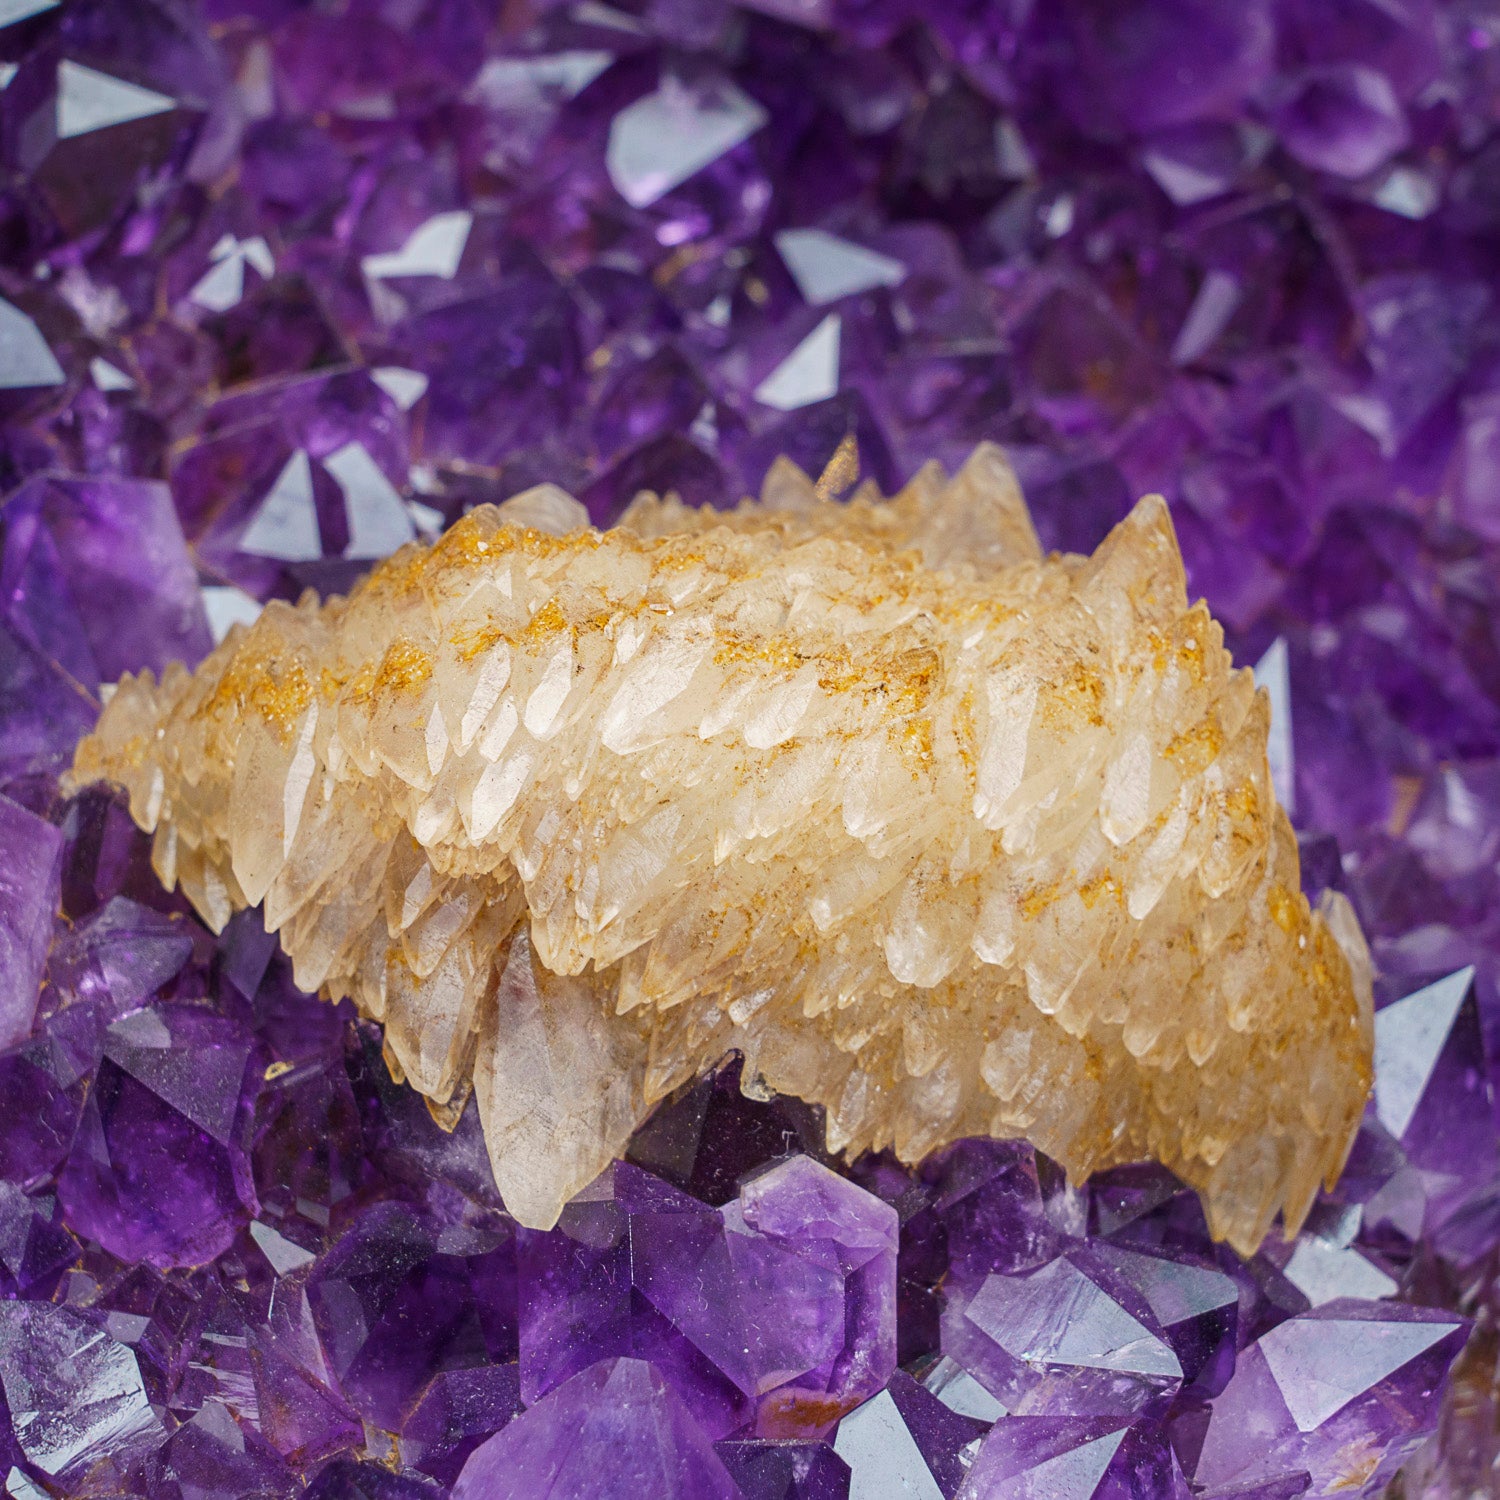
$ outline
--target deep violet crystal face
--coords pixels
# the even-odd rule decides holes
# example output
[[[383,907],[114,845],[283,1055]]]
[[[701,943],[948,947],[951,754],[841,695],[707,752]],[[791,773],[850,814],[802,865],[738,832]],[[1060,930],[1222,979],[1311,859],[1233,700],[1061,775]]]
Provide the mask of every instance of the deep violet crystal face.
[[[1499,1445],[1500,1173],[1494,1090],[1500,1009],[1500,15],[1480,0],[1066,0],[968,5],[942,0],[520,0],[0,0],[0,1479],[15,1498],[635,1500],[1172,1500],[1354,1495],[1453,1500],[1489,1492]],[[723,510],[747,493],[800,494],[851,437],[825,488],[899,490],[932,458],[952,474],[981,442],[1005,448],[1046,550],[1090,554],[1143,494],[1165,497],[1189,579],[1269,699],[1268,774],[1294,828],[1304,894],[1350,903],[1374,958],[1373,1089],[1342,1172],[1291,1239],[1274,1230],[1247,1259],[1213,1240],[1198,1197],[1158,1165],[1123,1164],[1079,1183],[1024,1140],[971,1137],[915,1160],[831,1150],[825,1116],[731,1055],[663,1099],[547,1230],[518,1223],[494,1178],[477,1107],[459,1087],[430,1109],[377,1022],[303,991],[256,908],[211,929],[159,879],[192,863],[188,844],[156,854],[107,785],[65,795],[60,779],[122,674],[196,664],[269,601],[343,595],[393,550],[527,491],[544,518],[559,486],[609,528],[643,489]],[[450,947],[437,921],[408,940],[436,975]],[[321,889],[300,914],[309,932],[350,890]]]

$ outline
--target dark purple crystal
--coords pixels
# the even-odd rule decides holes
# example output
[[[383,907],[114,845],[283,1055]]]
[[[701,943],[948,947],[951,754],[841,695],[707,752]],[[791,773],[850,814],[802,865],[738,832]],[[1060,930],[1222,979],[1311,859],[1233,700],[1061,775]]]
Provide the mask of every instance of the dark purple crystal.
[[[0,1466],[8,1494],[168,1500],[410,1500],[454,1494],[842,1500],[897,1492],[947,1500],[1261,1500],[1378,1492],[1404,1462],[1406,1494],[1444,1500],[1488,1492],[1497,1452],[1500,949],[1500,18],[1478,0],[1005,0],[989,5],[878,0],[631,0],[616,7],[445,0],[0,0],[0,1393]],[[830,1158],[815,1110],[744,1096],[736,1060],[666,1103],[549,1233],[521,1232],[503,1211],[473,1107],[447,1133],[383,1065],[379,1029],[299,992],[256,912],[213,935],[152,874],[150,842],[103,788],[65,798],[58,780],[114,680],[201,656],[266,599],[342,591],[394,547],[541,481],[563,483],[605,524],[643,487],[723,506],[785,452],[814,475],[851,433],[866,476],[892,489],[933,456],[952,466],[985,438],[1010,450],[1045,546],[1089,550],[1142,492],[1168,497],[1191,579],[1274,701],[1273,777],[1296,822],[1305,889],[1352,900],[1376,958],[1376,1090],[1342,1176],[1298,1235],[1243,1261],[1211,1242],[1195,1199],[1156,1167],[1121,1167],[1080,1188],[1024,1143],[964,1141],[917,1167]]]

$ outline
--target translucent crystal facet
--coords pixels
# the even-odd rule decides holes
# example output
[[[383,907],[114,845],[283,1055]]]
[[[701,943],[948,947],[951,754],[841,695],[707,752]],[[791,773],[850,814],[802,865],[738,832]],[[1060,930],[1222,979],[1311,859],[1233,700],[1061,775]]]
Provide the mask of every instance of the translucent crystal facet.
[[[1296,1227],[1320,1182],[1337,1175],[1370,1086],[1369,961],[1347,904],[1331,893],[1314,913],[1300,893],[1297,850],[1267,769],[1268,701],[1230,661],[1207,609],[1188,602],[1174,530],[1160,499],[1144,499],[1091,556],[1043,555],[1004,456],[985,445],[951,479],[929,465],[891,502],[868,492],[834,504],[789,460],[772,466],[761,500],[717,513],[643,495],[611,532],[591,530],[579,505],[551,486],[469,514],[433,546],[404,546],[346,598],[270,604],[250,628],[234,627],[200,669],[124,679],[76,759],[74,780],[123,782],[164,882],[180,885],[213,928],[261,901],[305,988],[352,998],[385,1028],[390,1067],[453,1117],[474,1084],[500,1189],[521,1222],[544,1227],[614,1156],[657,1100],[739,1050],[747,1083],[822,1104],[834,1151],[889,1147],[908,1161],[960,1136],[1024,1134],[1078,1177],[1114,1163],[1154,1157],[1201,1191],[1213,1232],[1249,1250],[1280,1211]]]

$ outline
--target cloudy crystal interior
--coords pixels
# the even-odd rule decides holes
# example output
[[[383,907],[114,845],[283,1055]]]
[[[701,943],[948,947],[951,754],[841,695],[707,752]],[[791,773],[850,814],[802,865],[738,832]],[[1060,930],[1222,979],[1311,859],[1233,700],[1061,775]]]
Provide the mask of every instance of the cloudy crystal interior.
[[[1176,1500],[1348,1495],[1465,1500],[1494,1486],[1500,1189],[1493,1074],[1500,1051],[1500,501],[1500,18],[1485,0],[998,0],[577,0],[0,0],[0,1485],[16,1499],[357,1500],[658,1496],[679,1500]],[[824,1114],[729,1061],[672,1090],[546,1230],[508,1213],[473,1103],[437,1112],[389,1070],[380,1025],[304,991],[255,908],[210,926],[159,881],[124,800],[103,785],[65,794],[60,780],[123,675],[196,664],[269,602],[345,595],[386,555],[475,511],[554,484],[609,529],[642,490],[720,509],[758,491],[779,456],[815,480],[851,437],[829,487],[897,493],[931,459],[952,475],[981,442],[1009,455],[1044,551],[1090,555],[1143,494],[1165,497],[1189,583],[1267,694],[1269,776],[1293,826],[1303,895],[1348,900],[1374,960],[1373,1087],[1341,1176],[1314,1196],[1301,1229],[1242,1256],[1213,1238],[1198,1195],[1157,1165],[1121,1163],[1080,1183],[1025,1140],[971,1135],[914,1159],[832,1150]]]

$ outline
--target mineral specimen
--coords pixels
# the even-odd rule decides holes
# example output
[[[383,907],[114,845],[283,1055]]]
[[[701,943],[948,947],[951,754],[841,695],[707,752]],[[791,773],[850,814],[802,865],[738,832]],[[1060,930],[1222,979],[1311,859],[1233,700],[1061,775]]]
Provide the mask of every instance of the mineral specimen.
[[[604,533],[555,486],[473,510],[432,546],[404,546],[344,598],[271,604],[249,629],[237,625],[198,669],[124,677],[74,762],[74,783],[122,782],[164,883],[179,886],[216,931],[240,908],[261,902],[305,989],[348,996],[384,1027],[389,1065],[454,1120],[473,1081],[498,1186],[521,1223],[544,1228],[613,1158],[654,1103],[738,1049],[748,1084],[823,1104],[832,1150],[890,1147],[909,1162],[960,1136],[1024,1134],[1079,1178],[1107,1165],[1154,1157],[1200,1191],[1214,1234],[1253,1251],[1279,1210],[1295,1230],[1322,1181],[1337,1177],[1371,1084],[1370,976],[1363,941],[1343,897],[1328,893],[1316,914],[1300,893],[1296,846],[1267,774],[1268,701],[1231,662],[1205,606],[1189,604],[1176,538],[1162,500],[1144,499],[1090,557],[1043,554],[1000,450],[982,445],[952,479],[930,464],[891,502],[870,491],[837,503],[786,460],[772,467],[760,499],[720,513],[643,495]]]

